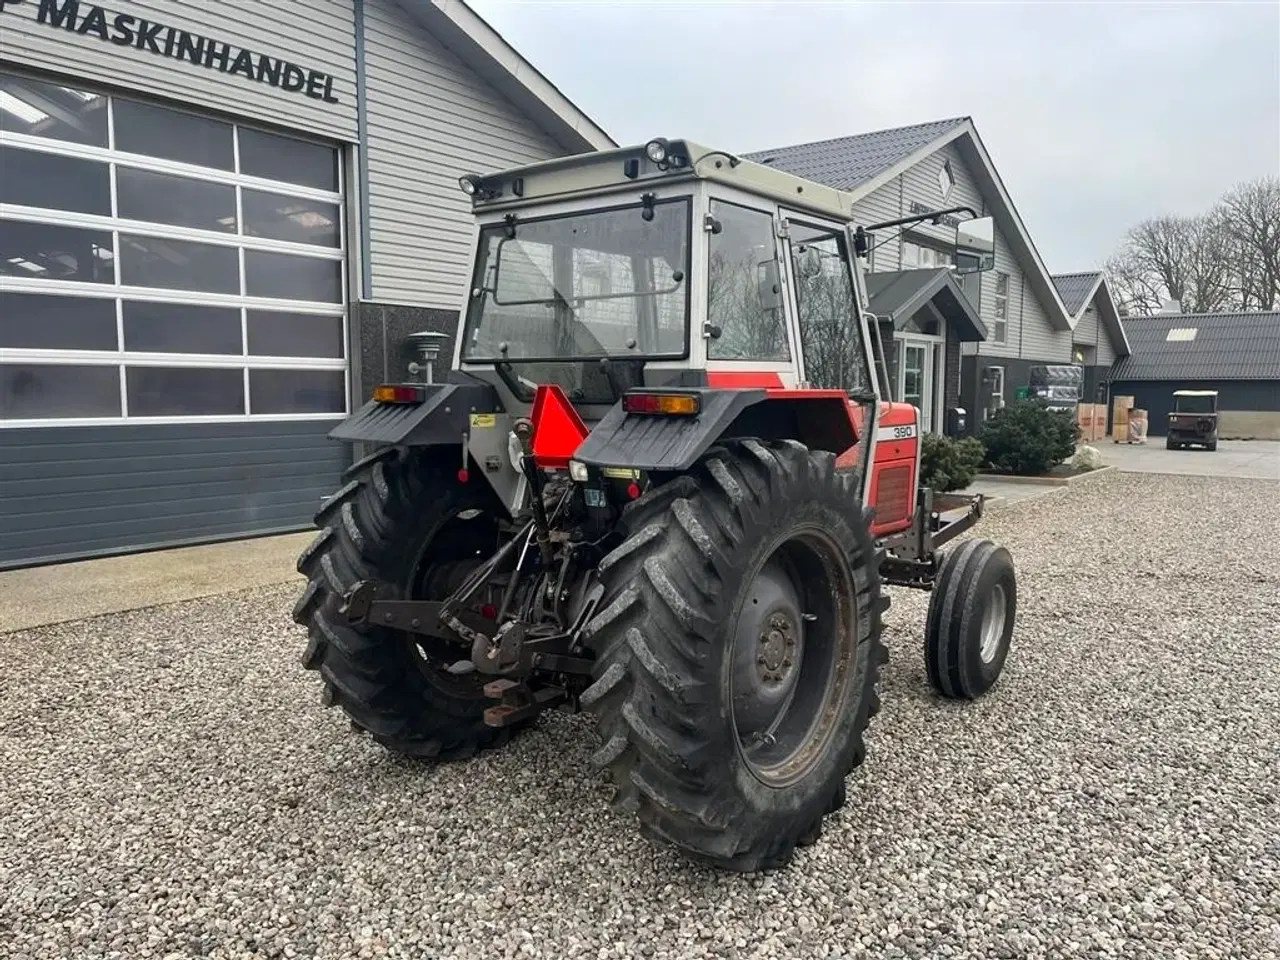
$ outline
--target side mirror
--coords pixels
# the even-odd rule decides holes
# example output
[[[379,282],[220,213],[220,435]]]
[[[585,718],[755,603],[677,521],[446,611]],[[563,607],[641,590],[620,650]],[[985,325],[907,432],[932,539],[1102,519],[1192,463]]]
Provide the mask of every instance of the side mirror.
[[[761,307],[766,311],[778,310],[782,308],[783,299],[778,261],[774,258],[757,262],[757,288]]]
[[[994,267],[994,221],[991,216],[962,221],[957,225],[955,245],[955,265],[957,274],[967,274],[987,271]]]

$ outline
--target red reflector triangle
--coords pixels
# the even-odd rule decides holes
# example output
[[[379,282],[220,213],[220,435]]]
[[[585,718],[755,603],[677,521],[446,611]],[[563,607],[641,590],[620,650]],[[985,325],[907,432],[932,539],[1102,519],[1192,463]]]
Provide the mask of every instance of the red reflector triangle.
[[[539,466],[566,469],[570,459],[589,432],[559,386],[544,384],[537,387],[531,417],[533,428],[533,450],[535,461]]]

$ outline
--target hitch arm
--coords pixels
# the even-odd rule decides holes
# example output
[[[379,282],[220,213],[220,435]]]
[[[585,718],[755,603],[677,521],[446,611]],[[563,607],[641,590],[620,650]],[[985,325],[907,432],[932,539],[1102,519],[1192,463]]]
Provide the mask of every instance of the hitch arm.
[[[471,611],[461,610],[451,613],[445,609],[445,603],[436,601],[392,600],[378,598],[380,584],[373,581],[362,581],[347,593],[339,609],[339,614],[344,617],[349,625],[356,627],[368,627],[381,626],[448,643],[451,649],[448,655],[453,656],[463,653],[455,646],[464,641],[471,644],[477,634],[487,639],[491,624]]]

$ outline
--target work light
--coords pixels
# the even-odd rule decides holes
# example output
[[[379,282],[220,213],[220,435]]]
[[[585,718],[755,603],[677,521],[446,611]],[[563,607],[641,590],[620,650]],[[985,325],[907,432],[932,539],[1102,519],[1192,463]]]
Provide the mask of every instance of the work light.
[[[654,138],[647,143],[645,147],[645,153],[649,160],[656,164],[662,164],[668,160],[669,152],[669,142],[664,138]]]

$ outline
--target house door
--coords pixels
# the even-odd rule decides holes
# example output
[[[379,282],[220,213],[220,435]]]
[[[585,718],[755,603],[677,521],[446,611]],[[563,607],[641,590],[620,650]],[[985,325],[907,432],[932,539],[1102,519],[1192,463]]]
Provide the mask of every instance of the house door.
[[[938,344],[930,339],[901,338],[898,351],[899,363],[898,376],[899,400],[916,406],[920,411],[921,432],[934,431],[934,413],[936,402],[936,375]]]

